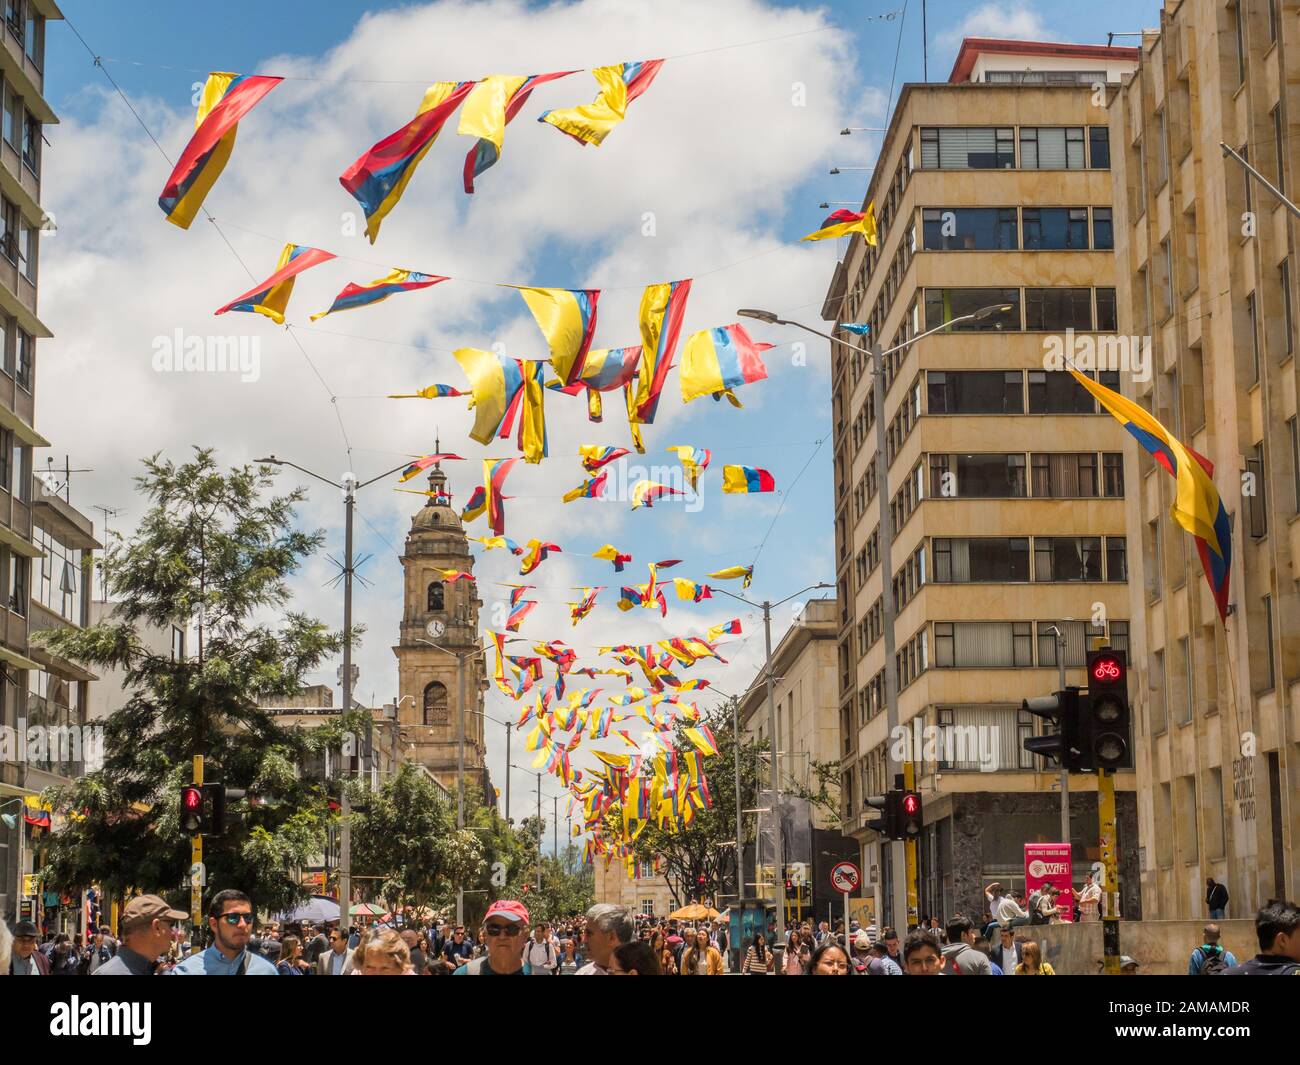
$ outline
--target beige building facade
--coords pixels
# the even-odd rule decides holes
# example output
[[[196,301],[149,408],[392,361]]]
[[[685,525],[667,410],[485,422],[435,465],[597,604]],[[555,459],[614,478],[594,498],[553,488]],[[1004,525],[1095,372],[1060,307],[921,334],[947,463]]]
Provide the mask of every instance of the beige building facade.
[[[1269,191],[1247,180],[1245,168],[1219,148],[1224,141],[1293,199],[1300,182],[1300,155],[1296,150],[1300,39],[1293,6],[1258,0],[1186,0],[1164,4],[1158,30],[1144,35],[1140,66],[1110,105],[1121,333],[1151,336],[1155,368],[1147,381],[1124,375],[1123,390],[1214,465],[1214,480],[1232,523],[1229,616],[1221,622],[1191,537],[1168,517],[1176,483],[1133,442],[1125,442],[1132,630],[1144,913],[1165,921],[1206,917],[1206,876],[1229,887],[1228,917],[1246,917],[1270,897],[1295,896],[1299,879],[1296,844],[1300,829],[1300,622],[1300,435],[1297,428],[1295,219]]]
[[[599,856],[594,865],[595,886],[594,897],[595,903],[612,903],[627,906],[634,914],[663,917],[679,908],[665,877],[655,873],[652,863],[646,862],[640,864],[637,877],[628,877],[625,864],[617,859],[607,863]]]
[[[885,416],[892,554],[900,734],[888,736],[873,397],[874,377],[866,358],[833,343],[838,625],[837,669],[844,828],[858,839],[868,892],[889,881],[888,858],[865,822],[864,798],[889,790],[886,744],[915,764],[926,824],[920,843],[920,913],[982,913],[984,883],[1024,884],[1023,844],[1060,841],[1059,775],[1023,750],[1023,739],[1042,732],[1042,722],[1021,709],[1021,700],[1057,690],[1062,641],[1067,683],[1083,685],[1085,645],[1095,635],[1127,649],[1130,619],[1122,430],[1066,373],[1050,371],[1046,358],[1079,338],[1116,329],[1108,99],[1137,50],[967,39],[948,83],[906,84],[892,116],[864,202],[874,201],[880,235],[874,248],[853,237],[831,283],[822,315],[838,329],[842,323],[870,323],[870,338],[888,349],[987,306],[1011,308],[936,334],[886,358]],[[1095,778],[1076,775],[1071,782],[1071,838],[1077,883],[1099,855]],[[1133,773],[1119,774],[1121,880],[1136,883],[1137,849]],[[1136,916],[1137,892],[1122,892],[1125,915]],[[882,899],[882,919],[899,924],[888,899]],[[1040,57],[1052,70],[1035,75]]]
[[[840,762],[836,657],[837,605],[834,599],[816,599],[806,602],[801,613],[773,650],[773,700],[776,709],[778,736],[774,747],[781,754],[783,791],[798,789],[815,792],[819,789],[813,765]],[[738,706],[741,734],[751,741],[766,742],[769,737],[769,718],[766,687],[760,670]],[[814,807],[813,822],[818,828],[829,828],[838,822],[827,811]]]

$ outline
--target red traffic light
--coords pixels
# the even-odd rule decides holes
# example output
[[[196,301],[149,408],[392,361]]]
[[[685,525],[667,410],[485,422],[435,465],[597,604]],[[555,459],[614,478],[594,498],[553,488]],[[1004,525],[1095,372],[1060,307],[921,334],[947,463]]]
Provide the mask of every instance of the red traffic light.
[[[918,796],[912,793],[907,793],[904,797],[902,803],[905,814],[909,816],[914,816],[917,812],[920,804]]]
[[[1110,655],[1101,655],[1093,659],[1091,666],[1091,678],[1100,684],[1118,684],[1124,680],[1124,667],[1117,657]]]
[[[187,812],[191,812],[199,810],[202,805],[202,791],[200,787],[196,786],[183,787],[181,794],[181,802],[183,810]]]

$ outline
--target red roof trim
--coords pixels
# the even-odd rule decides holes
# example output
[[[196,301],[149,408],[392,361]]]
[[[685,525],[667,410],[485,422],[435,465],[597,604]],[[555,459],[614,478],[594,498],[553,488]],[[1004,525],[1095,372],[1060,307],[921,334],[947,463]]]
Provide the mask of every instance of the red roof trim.
[[[1136,47],[1122,47],[973,37],[964,38],[949,79],[950,84],[967,81],[979,54],[1022,55],[1044,57],[1067,57],[1129,60],[1136,63],[1140,57],[1140,49]]]

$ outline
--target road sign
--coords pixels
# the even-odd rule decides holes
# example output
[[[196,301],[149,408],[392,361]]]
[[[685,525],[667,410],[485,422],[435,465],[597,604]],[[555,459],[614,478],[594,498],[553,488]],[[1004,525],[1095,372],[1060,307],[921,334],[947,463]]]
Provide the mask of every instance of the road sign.
[[[850,894],[858,888],[861,882],[861,872],[857,865],[848,861],[841,861],[833,866],[830,872],[830,879],[833,889],[845,894]]]

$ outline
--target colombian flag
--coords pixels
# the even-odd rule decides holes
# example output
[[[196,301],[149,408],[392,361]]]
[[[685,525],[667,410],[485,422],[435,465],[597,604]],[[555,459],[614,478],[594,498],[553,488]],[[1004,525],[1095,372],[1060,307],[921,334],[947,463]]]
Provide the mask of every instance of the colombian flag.
[[[699,475],[708,468],[711,461],[711,453],[709,449],[698,448],[691,446],[671,446],[666,451],[677,454],[682,465],[688,485],[693,490],[697,488]],[[666,568],[665,563],[660,563],[660,568]]]
[[[732,390],[738,386],[766,379],[767,371],[760,357],[761,352],[769,349],[774,345],[755,342],[738,322],[730,325],[698,331],[689,337],[685,346],[680,375],[683,403],[711,394],[717,400],[725,396],[734,406],[741,406]]]
[[[414,398],[431,399],[463,396],[465,393],[447,384],[434,384],[411,394],[391,394],[386,398]]]
[[[518,289],[548,344],[552,365],[560,381],[566,388],[575,385],[583,371],[596,326],[599,290],[581,290],[514,286]]]
[[[417,166],[433,144],[449,117],[471,92],[475,82],[437,82],[427,90],[416,116],[404,126],[375,144],[346,170],[339,179],[344,188],[359,201],[367,220],[366,233],[372,245],[375,241],[382,221],[400,199]]]
[[[813,241],[861,233],[867,243],[874,246],[877,242],[877,230],[874,209],[874,202],[869,202],[864,212],[858,213],[842,209],[835,211],[824,220],[820,229],[802,238],[805,241]]]
[[[206,81],[196,114],[196,131],[186,146],[166,183],[158,201],[168,221],[183,229],[188,229],[208,193],[219,177],[233,152],[238,123],[260,100],[283,80],[279,77],[241,75],[230,73],[211,73]]]
[[[461,456],[449,453],[441,453],[423,456],[415,460],[402,471],[400,482],[406,482],[428,467],[444,460],[462,460]]]
[[[579,380],[574,386],[564,386],[559,380],[547,386],[573,395],[585,387],[587,391],[589,421],[600,422],[603,418],[603,408],[600,393],[626,388],[636,379],[641,352],[640,345],[631,347],[593,350],[588,352]]]
[[[707,636],[710,641],[716,641],[724,635],[739,635],[742,631],[741,624],[739,619],[734,619],[721,625],[712,627],[707,630]]]
[[[639,313],[640,330],[643,343],[635,392],[629,388],[628,399],[629,422],[634,425],[653,423],[660,395],[675,354],[691,284],[690,279],[651,285],[644,290]],[[638,440],[638,451],[644,451]]]
[[[1176,498],[1171,510],[1172,519],[1195,538],[1205,574],[1221,619],[1226,622],[1231,562],[1231,526],[1224,506],[1212,479],[1214,467],[1209,460],[1181,443],[1156,419],[1135,403],[1071,368],[1070,372],[1176,481]]]
[[[537,601],[523,601],[513,607],[509,615],[506,625],[507,630],[511,632],[517,632],[524,619],[537,605]]]
[[[752,580],[754,567],[733,566],[707,575],[721,580],[743,578],[743,588],[748,588]]]
[[[349,310],[383,301],[395,293],[413,291],[426,288],[449,279],[443,276],[431,275],[403,269],[395,269],[383,277],[365,284],[349,283],[335,298],[331,306],[325,311],[312,315],[310,320],[315,321],[337,311]]]
[[[775,491],[775,483],[771,474],[765,470],[738,465],[725,465],[723,471],[723,492],[730,494],[753,493],[766,493]]]
[[[460,516],[461,523],[466,523],[475,520],[486,512],[487,506],[486,495],[484,487],[480,485],[475,488]]]
[[[293,289],[295,277],[305,270],[334,258],[335,254],[319,249],[290,243],[285,245],[274,273],[254,288],[217,310],[215,314],[220,315],[232,310],[256,312],[270,318],[278,324],[283,324],[285,310]]]
[[[645,480],[636,483],[631,490],[631,497],[633,501],[633,511],[641,506],[652,507],[654,501],[667,495],[680,495],[684,494],[683,490],[675,488],[656,482]]]
[[[717,742],[708,726],[702,724],[697,727],[683,728],[683,733],[702,755],[709,756],[718,754]]]
[[[550,124],[582,144],[600,145],[613,128],[624,120],[628,105],[648,88],[663,65],[664,59],[626,62],[619,65],[596,68],[591,71],[601,88],[601,92],[593,103],[571,108],[547,110],[539,117],[539,121]]]
[[[523,367],[520,360],[499,358],[495,353],[478,349],[464,348],[454,351],[454,356],[469,380],[476,421],[470,433],[470,438],[485,446],[491,442],[523,386]]]
[[[568,71],[547,74],[523,76],[493,75],[483,79],[470,94],[461,112],[457,132],[463,135],[478,136],[478,142],[467,154],[464,167],[464,187],[467,194],[474,193],[474,179],[498,161],[502,150],[505,128],[527,101],[533,90],[539,85],[575,72]]]
[[[620,552],[611,544],[606,544],[591,555],[593,557],[613,562],[615,572],[622,572],[625,563],[632,561],[632,555]]]
[[[512,607],[517,606],[523,598],[525,592],[529,590],[533,590],[536,586],[524,585],[507,585],[511,588],[510,597],[510,603]]]
[[[600,475],[587,480],[580,485],[565,494],[562,498],[564,503],[583,498],[600,498],[607,478],[607,473],[601,473]]]
[[[583,598],[579,603],[569,603],[572,624],[575,625],[587,616],[594,607],[599,592],[604,589],[603,586],[582,588]]]
[[[589,445],[580,445],[580,456],[583,467],[589,473],[594,473],[604,466],[628,454],[628,449],[611,446]]]
[[[519,461],[516,457],[508,459],[483,459],[484,481],[483,485],[485,504],[488,520],[494,534],[501,537],[504,533],[504,513],[502,489],[506,478],[513,467]]]
[[[520,575],[527,575],[535,570],[549,555],[551,551],[560,553],[562,549],[554,543],[544,542],[533,539],[528,542],[521,565]]]
[[[705,599],[712,598],[712,593],[709,586],[700,584],[684,578],[674,578],[673,582],[679,599],[692,601],[697,603]]]

